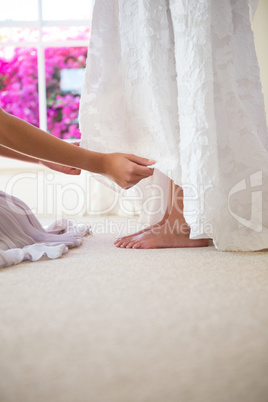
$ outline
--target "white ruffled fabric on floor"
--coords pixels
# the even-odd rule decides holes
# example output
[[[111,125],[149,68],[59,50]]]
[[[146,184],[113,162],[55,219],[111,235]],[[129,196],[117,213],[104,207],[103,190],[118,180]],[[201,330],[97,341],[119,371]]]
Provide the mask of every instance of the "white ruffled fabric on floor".
[[[157,160],[156,169],[184,188],[184,216],[191,229],[191,238],[212,238],[216,247],[221,250],[256,250],[268,248],[268,136],[263,98],[251,24],[251,17],[256,7],[257,1],[235,0],[193,0],[189,1],[167,0],[144,1],[134,0],[96,0],[93,13],[92,30],[85,78],[80,106],[80,126],[82,134],[82,147],[103,152],[127,152]],[[146,180],[140,188],[146,187]],[[157,183],[157,175],[153,183]]]
[[[58,258],[67,252],[69,248],[78,247],[82,242],[82,237],[90,234],[90,227],[87,225],[74,225],[66,219],[56,222],[45,229],[23,201],[15,197],[12,197],[4,192],[0,191],[0,266],[1,268],[17,264],[25,260],[37,261],[44,256],[51,259]]]

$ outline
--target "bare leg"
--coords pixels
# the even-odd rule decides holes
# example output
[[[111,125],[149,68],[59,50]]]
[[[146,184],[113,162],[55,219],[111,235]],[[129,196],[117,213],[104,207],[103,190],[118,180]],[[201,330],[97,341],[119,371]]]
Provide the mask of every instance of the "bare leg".
[[[167,194],[167,207],[164,215],[160,222],[159,222],[144,229],[135,233],[135,234],[119,237],[114,243],[117,247],[121,247],[122,244],[127,241],[134,236],[136,236],[154,228],[158,228],[165,223],[172,210],[173,198],[174,191],[173,186],[174,188],[174,182],[169,178],[168,177]]]
[[[201,247],[208,246],[209,240],[207,239],[202,239],[194,240],[189,238],[190,229],[185,220],[183,214],[183,191],[181,187],[175,185],[173,188],[173,201],[171,210],[166,219],[162,224],[157,226],[158,227],[153,226],[144,232],[132,235],[126,239],[124,239],[116,244],[117,247],[128,248],[141,248],[145,249],[158,248],[171,248],[194,247]]]

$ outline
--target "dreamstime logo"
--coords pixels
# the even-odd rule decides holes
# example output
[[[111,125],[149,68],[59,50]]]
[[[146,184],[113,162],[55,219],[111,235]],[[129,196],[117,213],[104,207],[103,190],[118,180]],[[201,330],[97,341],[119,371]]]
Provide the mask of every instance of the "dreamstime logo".
[[[228,209],[231,214],[240,224],[257,232],[262,232],[262,197],[263,193],[260,188],[263,184],[263,180],[262,171],[259,171],[249,176],[250,188],[247,184],[246,179],[243,179],[236,184],[230,191],[228,197]],[[245,190],[250,191],[251,195],[251,214],[250,219],[246,219],[233,211],[230,204],[231,202],[231,198],[236,195],[240,192]],[[255,188],[259,187],[259,189]]]

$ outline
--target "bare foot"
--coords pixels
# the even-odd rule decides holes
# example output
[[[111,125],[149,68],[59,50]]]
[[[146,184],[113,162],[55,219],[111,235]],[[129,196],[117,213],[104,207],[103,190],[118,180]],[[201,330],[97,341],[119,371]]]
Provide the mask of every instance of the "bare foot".
[[[145,232],[138,234],[132,236],[127,239],[123,239],[115,245],[118,247],[124,248],[143,249],[166,248],[177,248],[200,247],[207,247],[209,243],[209,239],[189,239],[189,227],[185,225],[184,230],[181,227],[179,231],[167,221],[163,225],[153,228],[153,227]]]
[[[122,248],[146,249],[161,248],[175,248],[198,247],[207,247],[209,244],[209,239],[190,239],[190,228],[186,222],[183,215],[183,189],[176,185],[173,190],[174,194],[173,201],[171,209],[167,209],[165,216],[161,222],[135,234],[118,239],[115,243],[116,246]]]
[[[167,219],[167,218],[165,215],[162,220],[158,223],[150,226],[133,234],[121,237],[115,240],[114,244],[118,247],[121,247],[121,243],[122,244],[125,242],[129,242],[132,238],[149,231],[155,230],[164,224]]]
[[[166,222],[172,210],[173,192],[173,182],[169,179],[168,178],[168,183],[167,190],[168,196],[167,207],[164,215],[160,222],[157,223],[137,232],[134,234],[129,235],[121,237],[115,240],[114,244],[118,247],[121,247],[124,243],[129,244],[133,238],[144,233],[148,231],[153,231],[159,228]]]

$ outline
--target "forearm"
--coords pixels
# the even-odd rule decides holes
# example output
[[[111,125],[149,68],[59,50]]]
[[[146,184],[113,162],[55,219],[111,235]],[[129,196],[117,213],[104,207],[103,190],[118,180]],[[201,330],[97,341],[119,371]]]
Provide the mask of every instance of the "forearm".
[[[23,154],[21,160],[35,161],[42,160],[48,161],[89,171],[96,173],[105,173],[105,168],[104,164],[105,158],[104,154],[89,151],[79,147],[74,146],[56,138],[49,134],[31,125],[20,119],[6,113],[0,108],[0,144],[5,147],[18,153]],[[13,157],[16,155],[13,152]],[[8,151],[6,151],[7,156]]]
[[[26,162],[34,163],[38,163],[40,162],[39,159],[34,158],[20,153],[0,145],[0,156],[3,157],[14,159]]]

